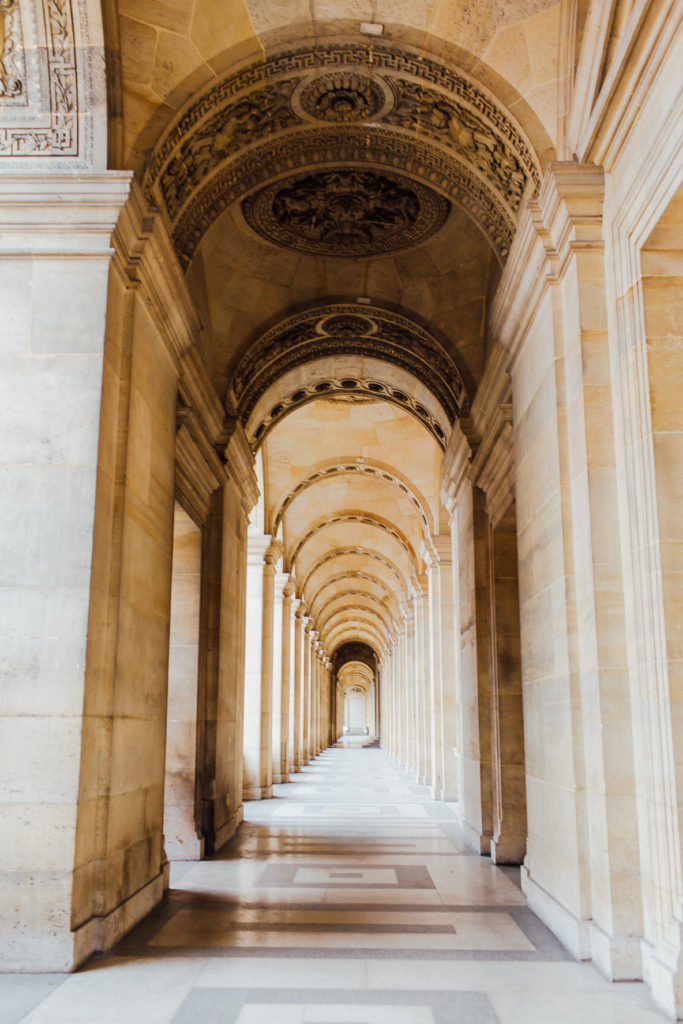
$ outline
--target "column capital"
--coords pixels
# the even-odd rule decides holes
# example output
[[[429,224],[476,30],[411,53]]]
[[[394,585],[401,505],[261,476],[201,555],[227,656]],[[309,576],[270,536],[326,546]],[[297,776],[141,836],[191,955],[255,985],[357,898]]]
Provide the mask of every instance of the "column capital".
[[[282,557],[283,551],[283,547],[282,542],[275,538],[272,538],[270,544],[264,554],[264,561],[266,565],[274,566],[278,560]]]
[[[261,565],[264,561],[265,554],[269,547],[272,540],[271,535],[254,533],[248,535],[247,542],[247,560],[249,565]]]
[[[289,579],[289,574],[282,572],[284,573],[275,573],[274,581],[276,597],[284,600],[285,592]]]

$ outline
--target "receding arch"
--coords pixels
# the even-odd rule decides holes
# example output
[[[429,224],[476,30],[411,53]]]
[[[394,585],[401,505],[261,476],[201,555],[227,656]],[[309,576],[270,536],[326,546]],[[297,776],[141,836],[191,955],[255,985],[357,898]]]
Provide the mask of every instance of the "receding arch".
[[[409,558],[416,570],[418,562],[417,555],[409,541],[402,532],[381,517],[363,512],[343,511],[334,516],[320,520],[310,528],[304,536],[297,541],[296,546],[290,554],[286,554],[286,562],[290,567],[294,566],[300,553],[306,544],[323,530],[339,524],[354,522],[362,524],[371,528],[380,530],[389,536],[399,545]]]
[[[410,589],[409,584],[395,564],[380,554],[364,547],[360,546],[332,550],[321,558],[312,566],[302,584],[301,589],[304,593],[308,582],[317,571],[330,561],[349,556],[359,555],[378,562],[385,566],[403,589],[407,591]]]
[[[257,400],[243,421],[252,450],[256,451],[272,429],[293,410],[322,398],[342,397],[359,401],[386,401],[408,412],[430,433],[443,451],[454,422],[429,384],[414,372],[388,360],[356,352],[341,353],[337,358],[318,356],[303,364],[287,370],[273,380]]]
[[[428,504],[424,496],[419,493],[414,486],[389,469],[377,463],[365,460],[361,461],[349,459],[317,468],[307,477],[296,485],[288,494],[281,504],[274,521],[273,532],[277,533],[283,517],[294,500],[305,490],[321,480],[344,474],[363,474],[381,479],[398,489],[405,498],[410,501],[420,518],[426,539],[430,536],[429,520],[427,510]]]
[[[309,606],[312,614],[316,603],[325,589],[330,586],[345,580],[353,581],[362,579],[380,587],[390,600],[396,600],[395,595],[379,577],[358,570],[347,573],[342,573],[328,580],[320,586],[311,600]]]
[[[248,421],[257,402],[275,380],[294,368],[326,357],[333,363],[336,356],[369,356],[390,363],[426,382],[444,410],[451,424],[457,416],[467,414],[469,397],[461,371],[453,359],[431,333],[407,316],[375,306],[360,306],[356,303],[335,303],[312,308],[283,320],[251,344],[243,355],[232,378],[231,389],[241,420]],[[367,390],[376,396],[393,399],[392,388],[386,388],[378,381],[368,381]],[[430,412],[416,403],[415,410],[422,421],[429,422]]]
[[[408,179],[425,183],[461,206],[487,237],[499,260],[505,260],[522,200],[537,193],[541,168],[532,147],[509,113],[464,70],[447,66],[422,51],[418,54],[396,43],[371,45],[360,38],[353,42],[335,42],[277,52],[244,68],[223,74],[185,105],[160,138],[145,175],[145,191],[167,214],[180,261],[186,266],[206,232],[226,208],[266,182],[291,177],[294,169],[340,163],[400,169]],[[370,65],[376,94],[367,113],[353,123],[342,125],[322,115],[306,98],[317,75],[322,79],[331,69],[354,68],[365,73]]]
[[[388,620],[385,615],[381,614],[379,610],[357,603],[350,603],[336,608],[332,608],[326,616],[322,616],[317,622],[315,627],[320,631],[321,638],[326,628],[332,624],[333,620],[347,612],[359,612],[364,611],[375,617],[390,633],[393,629],[395,624]]]

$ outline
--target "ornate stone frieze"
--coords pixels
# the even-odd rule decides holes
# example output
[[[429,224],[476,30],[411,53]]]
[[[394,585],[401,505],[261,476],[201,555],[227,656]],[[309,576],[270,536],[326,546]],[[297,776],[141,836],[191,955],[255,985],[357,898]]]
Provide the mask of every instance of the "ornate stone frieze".
[[[292,159],[302,167],[349,163],[371,164],[386,171],[400,167],[408,176],[462,204],[483,226],[502,260],[507,255],[515,216],[523,197],[536,192],[540,175],[532,150],[509,117],[483,90],[461,74],[419,55],[392,47],[340,44],[278,54],[222,80],[187,107],[163,137],[144,180],[149,196],[165,208],[174,226],[174,236],[182,261],[188,262],[204,232],[226,207],[263,184],[293,172]],[[302,120],[315,125],[304,130]]]
[[[514,211],[518,210],[530,179],[538,186],[538,174],[533,162],[522,163],[526,154],[516,153],[510,141],[502,134],[492,131],[482,118],[467,107],[420,83],[401,78],[392,80],[392,87],[395,92],[395,106],[385,117],[385,121],[400,128],[418,131],[453,149],[460,156],[476,166],[483,175],[494,183],[500,194]]]
[[[468,397],[461,375],[450,357],[431,335],[406,317],[375,307],[365,307],[361,315],[357,306],[346,303],[309,310],[288,319],[265,334],[249,348],[237,367],[232,384],[240,415],[245,422],[259,399],[273,382],[293,367],[325,356],[343,353],[365,355],[383,359],[412,373],[431,390],[452,422],[468,408]],[[366,390],[360,383],[358,387],[372,395],[410,406],[425,423],[437,422],[421,404],[378,381],[369,381]],[[312,397],[334,390],[319,382],[313,386]],[[443,433],[440,429],[434,433],[443,444]],[[347,383],[346,390],[352,392],[358,388]]]
[[[310,254],[347,257],[391,252],[423,241],[443,225],[450,209],[450,203],[431,188],[397,174],[353,167],[333,167],[276,181],[243,200],[242,208],[247,224],[269,241]]]
[[[290,98],[297,79],[286,79],[254,91],[223,107],[183,141],[161,176],[160,185],[168,213],[173,219],[186,200],[212,169],[241,148],[301,122],[290,106]]]
[[[25,72],[20,10],[18,0],[0,0],[0,106],[9,102],[25,99]]]
[[[0,0],[0,157],[74,157],[79,155],[79,88],[72,0],[42,0],[42,18],[34,17],[23,23],[20,0]],[[25,49],[28,45],[27,35],[30,31],[32,67],[31,79],[27,81]],[[27,10],[34,14],[29,4]]]
[[[313,596],[311,600],[311,608],[320,598],[322,593],[331,586],[335,585],[341,582],[356,582],[362,579],[381,589],[387,597],[392,600],[396,599],[395,593],[388,588],[387,584],[378,577],[360,570],[339,574],[328,579],[322,584]],[[368,594],[371,592],[365,591],[358,591],[357,594]],[[332,600],[341,595],[333,595]],[[349,591],[349,593],[354,593],[354,591]]]

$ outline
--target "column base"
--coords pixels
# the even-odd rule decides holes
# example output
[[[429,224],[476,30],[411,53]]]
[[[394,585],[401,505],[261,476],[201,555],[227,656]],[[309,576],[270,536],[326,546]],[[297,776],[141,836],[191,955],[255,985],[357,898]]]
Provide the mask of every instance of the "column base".
[[[244,817],[244,809],[242,803],[227,821],[216,830],[214,841],[214,849],[218,850],[230,840],[235,834]]]
[[[571,954],[578,960],[587,960],[591,958],[591,945],[587,921],[581,921],[550,894],[531,878],[528,867],[524,864],[521,870],[522,889],[529,906],[550,929]]]
[[[291,782],[290,781],[290,776],[288,772],[283,773],[273,773],[273,785],[277,785]]]
[[[490,848],[490,852],[492,863],[500,865],[510,865],[515,866],[523,864],[526,853],[526,838],[506,837],[499,837],[491,839]]]
[[[683,994],[680,981],[681,967],[681,951],[669,942],[664,941],[655,946],[642,939],[641,950],[643,966],[643,979],[650,989],[654,1003],[666,1014],[674,1020],[680,1020],[683,1016]]]
[[[74,969],[85,962],[93,953],[104,952],[112,948],[162,900],[164,892],[168,887],[169,873],[169,866],[167,862],[157,876],[107,914],[91,918],[73,932]]]
[[[243,799],[251,801],[256,800],[268,799],[272,798],[272,785],[264,787],[243,787]]]

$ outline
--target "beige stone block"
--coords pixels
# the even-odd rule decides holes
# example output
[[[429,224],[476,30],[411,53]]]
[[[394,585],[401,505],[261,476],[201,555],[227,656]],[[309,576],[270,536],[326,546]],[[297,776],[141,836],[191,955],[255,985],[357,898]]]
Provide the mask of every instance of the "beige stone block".
[[[11,715],[33,714],[38,709],[46,715],[78,715],[82,708],[82,686],[85,657],[85,639],[88,616],[86,592],[76,593],[61,589],[45,590],[37,588],[16,590],[0,588],[0,619],[3,636],[3,655],[0,670],[0,714]]]
[[[58,466],[62,464],[94,464],[96,458],[101,380],[101,355],[59,355],[53,357],[20,359],[0,357],[0,401],[2,410],[3,450],[0,459],[6,463]],[[17,395],[40,396],[38,401],[16,401]]]
[[[31,326],[32,284],[32,264],[29,260],[14,262],[4,259],[0,263],[0,307],[3,311],[2,332],[0,332],[0,355],[12,354],[25,353],[29,347]]]
[[[3,752],[5,793],[10,802],[40,804],[67,804],[76,800],[80,762],[81,720],[76,718],[34,715],[0,719],[0,748]]]
[[[188,0],[134,0],[120,0],[119,9],[120,15],[160,28],[179,34],[188,34],[191,25],[193,5],[187,3]]]
[[[36,259],[33,264],[30,350],[40,354],[76,352],[101,353],[105,319],[108,265],[106,261],[61,261]]]
[[[181,107],[198,93],[211,76],[211,70],[203,61],[201,55],[191,40],[173,31],[159,31],[155,57],[155,62],[151,84],[152,89],[168,103]]]
[[[550,82],[555,83],[558,75],[558,60],[560,29],[560,4],[548,4],[547,8],[524,22],[523,27],[527,42],[527,51],[530,58],[533,82],[537,85]]]
[[[126,80],[131,83],[139,85],[151,85],[158,35],[156,29],[126,16],[120,16],[119,21],[122,69]]]
[[[165,730],[161,722],[130,718],[124,719],[118,718],[114,723],[112,743],[111,795],[124,794],[142,787],[163,786],[164,764]]]
[[[73,939],[70,932],[71,873],[64,871],[34,871],[31,876],[31,884],[27,885],[26,872],[21,871],[0,876],[0,905],[4,906],[0,928],[3,970],[24,972],[27,964],[38,964],[43,971],[68,972],[73,968]]]
[[[215,62],[220,55],[239,45],[252,47],[258,50],[258,44],[254,38],[255,34],[248,7],[244,0],[238,0],[231,6],[230,18],[226,18],[221,0],[196,0],[192,24],[191,37],[195,45],[207,60]]]

